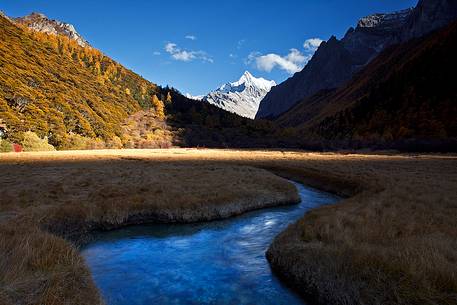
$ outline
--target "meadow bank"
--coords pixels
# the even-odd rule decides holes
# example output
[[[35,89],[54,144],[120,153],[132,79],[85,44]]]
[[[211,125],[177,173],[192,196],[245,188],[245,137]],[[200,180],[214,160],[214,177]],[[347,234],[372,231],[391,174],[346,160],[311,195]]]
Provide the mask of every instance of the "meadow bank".
[[[6,304],[19,301],[25,304],[42,303],[93,304],[99,298],[88,272],[76,250],[67,241],[27,224],[36,223],[59,235],[71,236],[75,228],[93,229],[81,225],[81,219],[97,219],[98,223],[108,228],[127,219],[125,211],[140,211],[142,193],[151,194],[158,200],[156,212],[169,209],[177,198],[169,195],[198,189],[189,196],[193,208],[204,208],[209,201],[203,181],[210,181],[228,192],[220,192],[212,198],[220,202],[228,202],[218,194],[240,194],[239,200],[257,188],[256,196],[267,198],[272,193],[290,202],[280,195],[290,191],[287,184],[282,187],[282,180],[256,168],[262,168],[309,185],[351,197],[336,205],[315,209],[278,236],[268,251],[267,256],[274,270],[286,281],[315,303],[349,304],[455,304],[457,297],[457,172],[457,160],[456,156],[404,155],[365,155],[308,153],[297,151],[256,151],[172,149],[168,150],[126,150],[75,152],[57,152],[14,154],[1,155],[2,186],[10,186],[1,189],[2,213],[2,240],[0,246],[2,252],[0,300]],[[105,203],[92,210],[87,203],[81,205],[81,196]],[[100,182],[100,175],[102,171],[109,172],[114,182],[108,186]],[[151,190],[145,181],[167,182],[174,187],[164,186]],[[31,188],[21,188],[20,183],[29,179],[36,181]],[[54,210],[48,202],[58,202],[63,209]],[[232,173],[232,184],[227,184],[227,172]],[[42,250],[31,253],[29,248],[35,245]],[[131,200],[124,196],[130,192],[137,199]],[[62,167],[70,168],[66,175],[61,171]],[[72,180],[72,187],[61,182]],[[278,181],[278,186],[271,185],[271,181]],[[258,185],[268,186],[258,191]],[[75,197],[63,197],[77,193]],[[78,203],[69,205],[68,200]],[[190,187],[182,190],[188,182]]]

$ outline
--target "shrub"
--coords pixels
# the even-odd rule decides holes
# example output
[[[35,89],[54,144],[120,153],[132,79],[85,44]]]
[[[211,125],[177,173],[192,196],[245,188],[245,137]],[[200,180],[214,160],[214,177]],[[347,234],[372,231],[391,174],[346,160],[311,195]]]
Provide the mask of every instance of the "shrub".
[[[88,146],[88,138],[82,136],[78,134],[72,133],[70,133],[67,137],[67,141],[65,146],[64,149],[73,150],[86,150]]]
[[[86,149],[91,150],[104,149],[106,148],[106,144],[105,143],[102,139],[98,138],[88,138],[87,141],[87,145]]]
[[[0,139],[0,152],[11,152],[13,151],[12,147],[12,143],[6,140],[4,140]]]
[[[123,148],[123,144],[121,139],[117,136],[114,136],[111,140],[107,142],[106,147],[112,149],[121,149]]]
[[[67,142],[65,146],[64,145],[64,149],[71,150],[83,150],[100,149],[104,149],[106,146],[105,142],[101,139],[99,138],[95,138],[85,137],[78,134],[72,133],[71,133],[67,135]]]
[[[42,139],[35,133],[30,131],[28,131],[23,133],[23,137],[22,144],[24,151],[53,151],[56,149],[52,145],[48,143],[48,138],[46,137]]]

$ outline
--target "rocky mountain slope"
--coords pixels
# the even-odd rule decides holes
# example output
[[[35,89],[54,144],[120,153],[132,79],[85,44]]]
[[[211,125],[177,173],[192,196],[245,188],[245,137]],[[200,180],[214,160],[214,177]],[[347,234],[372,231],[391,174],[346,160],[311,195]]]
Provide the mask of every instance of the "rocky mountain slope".
[[[303,138],[330,141],[336,146],[340,143],[360,143],[366,147],[374,143],[378,145],[400,142],[419,143],[430,146],[439,143],[449,143],[457,138],[457,92],[455,88],[454,76],[457,69],[457,21],[450,26],[421,38],[388,48],[364,68],[346,85],[337,90],[327,90],[305,99],[277,118],[276,122],[282,127],[295,128]]]
[[[452,0],[420,0],[415,8],[389,14],[376,14],[361,19],[358,23],[356,28],[350,28],[340,41],[334,37],[321,45],[311,60],[303,70],[271,90],[261,102],[257,118],[275,117],[291,108],[296,103],[303,98],[311,96],[321,90],[335,88],[340,86],[351,79],[355,73],[376,57],[382,50],[391,45],[403,42],[415,37],[420,37],[453,21],[457,16],[457,3]]]
[[[200,99],[230,112],[235,113],[241,116],[253,119],[255,116],[258,110],[260,102],[276,83],[273,81],[266,80],[262,78],[256,78],[250,73],[247,70],[238,81],[224,84],[221,87]]]
[[[454,20],[457,19],[457,1],[453,0],[419,0],[418,4],[409,17],[405,26],[402,32],[402,40],[405,41],[409,39],[422,36],[434,30],[447,25]]]
[[[15,18],[14,21],[18,23],[26,26],[33,30],[48,34],[58,35],[62,35],[67,37],[75,41],[82,47],[90,46],[88,42],[78,33],[73,25],[56,20],[51,20],[43,14],[34,12],[29,15],[23,17]]]

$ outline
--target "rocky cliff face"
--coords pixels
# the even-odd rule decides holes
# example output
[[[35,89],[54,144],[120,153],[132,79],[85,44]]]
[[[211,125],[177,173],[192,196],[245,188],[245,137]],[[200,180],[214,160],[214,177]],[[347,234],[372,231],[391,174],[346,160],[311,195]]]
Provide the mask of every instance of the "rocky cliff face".
[[[423,36],[432,31],[447,25],[456,19],[457,19],[457,1],[453,0],[420,0],[417,6],[410,16],[402,33],[402,38],[404,41],[409,39]]]
[[[421,0],[415,8],[387,14],[376,14],[362,18],[355,28],[350,28],[342,39],[338,40],[334,37],[321,45],[309,63],[303,70],[271,90],[261,102],[256,118],[262,118],[275,117],[289,109],[300,100],[316,93],[321,90],[335,88],[350,80],[353,75],[378,55],[383,50],[390,45],[403,42],[415,37],[420,37],[449,23],[457,18],[457,2],[453,0]]]
[[[387,46],[400,40],[402,30],[413,9],[408,9],[388,14],[376,14],[362,18],[358,23],[356,29],[350,28],[344,37],[341,41],[345,49],[349,51],[355,70],[364,65],[383,50]]]
[[[62,35],[74,40],[81,46],[84,47],[89,46],[88,42],[77,32],[73,25],[56,20],[52,20],[48,18],[44,15],[40,13],[33,13],[24,17],[16,18],[14,20],[19,23],[25,25],[33,30],[49,34],[58,35]]]

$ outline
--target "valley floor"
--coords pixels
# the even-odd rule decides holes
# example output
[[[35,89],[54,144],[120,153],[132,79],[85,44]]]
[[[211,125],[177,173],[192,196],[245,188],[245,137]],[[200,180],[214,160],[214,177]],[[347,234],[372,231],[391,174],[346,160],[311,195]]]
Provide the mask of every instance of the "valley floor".
[[[95,304],[100,299],[85,265],[76,248],[62,237],[75,241],[93,230],[115,228],[122,225],[155,221],[170,222],[200,221],[240,214],[245,211],[267,206],[296,202],[298,194],[290,184],[269,172],[348,197],[339,204],[315,209],[278,236],[268,251],[267,256],[273,268],[281,277],[305,296],[317,303],[346,304],[456,304],[457,295],[457,157],[449,155],[398,155],[311,153],[296,151],[274,151],[171,149],[167,150],[115,150],[0,154],[0,304]]]

